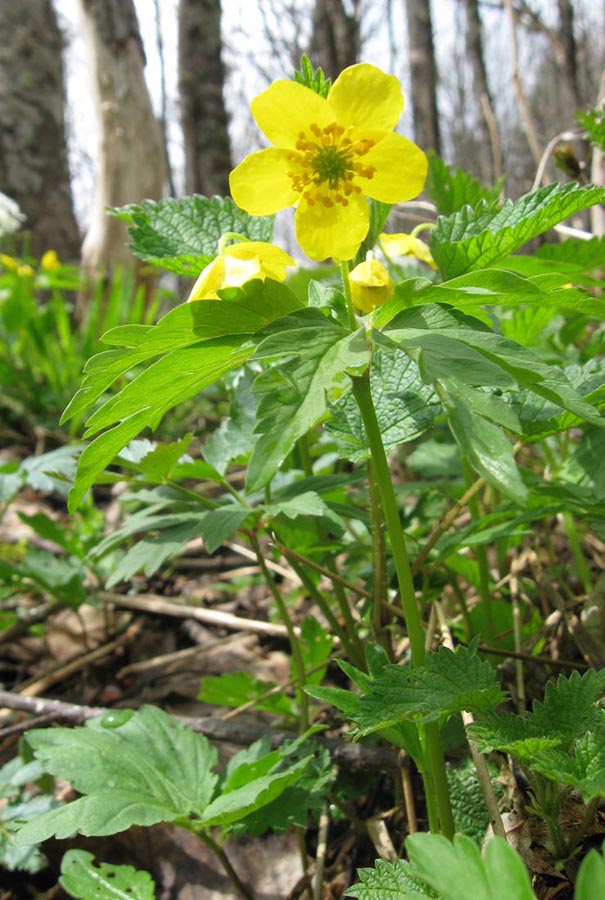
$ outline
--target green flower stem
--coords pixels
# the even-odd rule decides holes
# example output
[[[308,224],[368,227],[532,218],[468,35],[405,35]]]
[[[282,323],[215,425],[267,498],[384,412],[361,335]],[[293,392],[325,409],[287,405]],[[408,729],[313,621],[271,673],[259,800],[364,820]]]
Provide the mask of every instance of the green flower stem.
[[[200,839],[207,846],[220,862],[228,878],[238,895],[247,900],[255,900],[254,894],[245,886],[237,874],[222,847],[217,843],[214,840],[207,831],[191,828]]]
[[[309,699],[304,690],[306,679],[305,667],[301,651],[300,642],[296,633],[286,605],[272,575],[267,566],[257,536],[254,532],[249,532],[249,539],[256,556],[262,574],[270,590],[288,634],[292,655],[293,664],[296,671],[299,688],[297,690],[297,700],[300,710],[300,719],[299,728],[301,733],[307,730],[309,723]]]
[[[388,601],[387,586],[386,554],[385,535],[385,521],[374,473],[374,465],[370,459],[367,466],[371,522],[373,595],[372,610],[372,629],[374,638],[383,646],[390,659],[392,659],[392,648],[389,634],[385,627],[391,616],[385,605]]]
[[[414,588],[405,541],[387,459],[370,391],[369,369],[363,375],[352,377],[353,391],[359,407],[366,432],[385,521],[390,540],[410,645],[412,667],[422,666],[425,657],[424,632],[416,601]],[[430,776],[424,780],[428,807],[431,811],[431,803],[428,799],[434,793],[442,834],[451,839],[455,833],[441,739],[438,722],[425,725],[426,745]],[[436,830],[435,816],[431,815],[431,829]]]
[[[481,598],[481,606],[483,613],[483,637],[486,644],[493,647],[495,638],[492,607],[492,599],[489,581],[489,565],[485,546],[480,544],[475,547],[475,556],[477,561],[479,578],[479,594]],[[471,518],[474,523],[478,523],[481,517],[476,495],[472,495],[468,502]],[[463,470],[467,488],[470,488],[473,482],[474,474],[466,458],[463,458]]]

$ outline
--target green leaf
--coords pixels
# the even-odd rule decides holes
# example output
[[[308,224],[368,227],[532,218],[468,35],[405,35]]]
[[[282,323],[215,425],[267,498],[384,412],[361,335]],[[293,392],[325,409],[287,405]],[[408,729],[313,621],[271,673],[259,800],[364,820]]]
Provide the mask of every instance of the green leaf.
[[[498,705],[504,700],[504,695],[497,683],[493,669],[488,662],[481,661],[476,654],[461,646],[454,652],[442,646],[437,653],[428,655],[424,665],[415,669],[398,665],[390,665],[374,680],[368,693],[361,699],[359,712],[354,719],[360,728],[361,734],[365,735],[411,718],[426,722],[463,711],[476,713]]]
[[[103,863],[98,867],[94,865],[94,855],[84,850],[67,850],[62,860],[60,883],[64,890],[77,900],[130,900],[155,900],[155,885],[148,872],[126,865],[115,865]]]
[[[268,697],[263,697],[268,691],[276,687],[274,683],[257,679],[249,673],[241,671],[232,673],[224,673],[219,676],[202,678],[200,689],[197,699],[202,702],[207,704],[232,708],[237,708],[254,700],[255,708],[271,714],[292,717],[296,717],[296,706],[291,698],[283,691],[279,691]]]
[[[501,182],[489,187],[484,185],[469,172],[457,167],[451,166],[433,152],[429,152],[428,156],[429,166],[425,188],[428,197],[436,206],[439,214],[448,216],[466,206],[475,206],[482,200],[497,207],[501,188]]]
[[[580,866],[575,886],[574,900],[594,900],[599,897],[605,897],[605,858],[594,848],[587,853]]]
[[[218,254],[218,241],[225,232],[235,232],[251,240],[271,242],[274,216],[251,217],[236,206],[230,198],[213,197],[209,199],[199,194],[178,199],[166,198],[158,202],[146,200],[140,205],[132,205],[108,210],[127,224],[131,241],[130,247],[134,254],[146,262],[183,276],[197,277],[201,270]]]
[[[581,794],[584,801],[587,802],[594,798],[605,797],[605,723],[603,721],[592,730],[586,732],[578,738],[565,750],[558,747],[543,749],[535,754],[530,763],[532,770],[555,782],[569,785]]]
[[[243,377],[238,378],[236,385],[232,391],[232,398],[229,418],[223,421],[219,427],[209,436],[204,445],[203,452],[204,457],[221,476],[225,474],[230,464],[239,457],[246,456],[250,453],[257,439],[254,433],[254,427],[256,423],[256,398],[251,389],[252,375],[247,371]]]
[[[344,896],[357,898],[361,900],[422,900],[422,898],[435,898],[439,899],[439,895],[432,890],[418,877],[415,868],[403,859],[390,862],[378,859],[373,869],[367,868],[358,870],[360,883],[352,886],[347,889]]]
[[[321,67],[318,66],[315,71],[308,56],[304,53],[301,57],[300,71],[294,70],[294,81],[304,86],[309,88],[322,97],[326,98],[329,92],[332,83],[330,78],[326,77]]]
[[[483,200],[473,208],[465,207],[446,218],[440,218],[431,233],[430,250],[445,280],[470,271],[487,267],[511,254],[530,240],[577,212],[604,201],[605,193],[603,189],[593,185],[581,186],[573,183],[565,185],[552,184],[524,196],[515,202],[507,201],[500,210]]]
[[[202,813],[209,803],[217,778],[211,771],[216,761],[216,754],[204,736],[194,733],[158,708],[145,706],[125,721],[110,714],[90,720],[84,727],[45,729],[28,733],[27,741],[45,770],[58,777],[68,780],[83,797],[48,812],[23,825],[16,837],[20,844],[35,843],[53,836],[68,837],[75,833],[100,836],[120,832],[134,824],[149,825]]]
[[[386,346],[377,349],[372,358],[370,373],[370,387],[384,446],[387,452],[402,443],[415,439],[430,427],[443,409],[433,389],[422,382],[416,363],[396,347]],[[345,455],[350,459],[357,462],[368,458],[369,454],[367,437],[359,408],[352,392],[348,392],[329,407],[331,415],[326,425],[327,431],[337,438]]]
[[[407,838],[406,847],[410,860],[419,876],[438,892],[444,900],[492,900],[535,900],[531,887],[528,873],[520,857],[504,838],[496,837],[488,842],[483,859],[476,844],[464,835],[456,834],[452,843],[440,834],[417,833]]]
[[[325,412],[327,406],[326,393],[334,387],[347,368],[364,366],[369,360],[369,349],[361,331],[351,334],[325,317],[316,309],[309,309],[296,316],[288,317],[277,324],[281,327],[259,344],[254,359],[276,359],[279,363],[259,375],[253,389],[259,394],[257,431],[260,436],[254,448],[247,472],[247,490],[252,491],[259,490],[269,482],[297,440],[311,428]]]
[[[462,833],[473,839],[479,847],[485,838],[489,824],[489,814],[486,807],[484,797],[477,776],[477,772],[472,758],[468,757],[461,765],[447,767],[447,776],[455,828],[456,832]],[[498,797],[503,793],[501,784],[497,781],[498,771],[494,768],[492,775],[492,785]]]
[[[330,658],[334,641],[333,637],[318,620],[312,617],[307,617],[302,621],[300,640],[300,650],[305,670],[309,672],[306,680],[307,684],[320,683],[327,669],[321,664],[327,663]],[[318,669],[318,665],[323,667]]]
[[[188,433],[181,440],[163,444],[158,444],[148,453],[144,455],[140,462],[140,469],[147,479],[155,483],[169,480],[175,467],[190,445],[193,435]]]

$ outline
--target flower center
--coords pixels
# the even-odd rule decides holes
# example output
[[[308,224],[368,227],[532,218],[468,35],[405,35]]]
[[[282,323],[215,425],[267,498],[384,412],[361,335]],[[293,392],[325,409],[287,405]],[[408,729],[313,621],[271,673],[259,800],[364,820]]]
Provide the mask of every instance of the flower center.
[[[376,171],[374,166],[365,166],[359,161],[376,143],[368,138],[353,139],[347,135],[346,129],[334,122],[322,129],[315,123],[310,125],[311,136],[301,130],[296,143],[296,150],[288,153],[288,159],[296,165],[296,169],[287,173],[291,180],[295,191],[300,193],[311,206],[318,202],[327,207],[333,207],[336,203],[347,207],[350,194],[361,194],[361,188],[355,181],[360,178],[371,179]]]

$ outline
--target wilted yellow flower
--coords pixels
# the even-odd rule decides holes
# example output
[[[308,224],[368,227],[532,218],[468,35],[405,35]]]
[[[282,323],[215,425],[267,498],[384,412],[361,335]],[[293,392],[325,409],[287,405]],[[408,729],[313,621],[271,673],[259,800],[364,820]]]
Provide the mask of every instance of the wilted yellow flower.
[[[251,154],[230,174],[230,187],[233,198],[240,207],[254,215],[272,214],[289,206],[296,206],[295,225],[299,245],[311,259],[322,260],[330,256],[342,261],[354,258],[369,229],[369,208],[365,197],[392,204],[416,197],[423,189],[428,165],[424,153],[412,142],[393,132],[403,108],[403,94],[398,80],[371,65],[362,63],[347,68],[338,76],[325,99],[303,84],[279,79],[252,101],[251,109],[257,124],[274,146]]]
[[[52,250],[48,250],[43,255],[40,262],[40,267],[47,272],[61,268],[61,264],[58,258],[56,251]]]
[[[263,280],[268,277],[278,281],[284,281],[287,274],[287,267],[297,265],[291,256],[279,248],[269,243],[244,241],[228,246],[221,250],[218,256],[202,270],[190,294],[188,301],[199,300],[214,300],[219,299],[217,291],[224,288],[241,286],[249,280],[257,278]]]
[[[354,306],[363,313],[368,313],[386,302],[393,296],[394,290],[393,282],[386,267],[376,259],[369,259],[360,263],[350,272],[349,277],[351,296]]]
[[[429,265],[434,270],[438,269],[436,265],[427,244],[412,235],[404,233],[382,233],[379,238],[379,242],[385,251],[389,256],[412,256]]]

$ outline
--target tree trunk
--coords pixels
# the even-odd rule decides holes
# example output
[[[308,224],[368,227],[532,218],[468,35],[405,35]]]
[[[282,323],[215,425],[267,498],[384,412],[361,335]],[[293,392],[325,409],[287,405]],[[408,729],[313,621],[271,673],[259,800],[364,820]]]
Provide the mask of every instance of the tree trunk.
[[[228,177],[232,167],[227,113],[224,100],[225,69],[222,61],[221,16],[220,0],[180,0],[179,11],[179,87],[181,107],[181,118],[185,144],[185,185],[187,193],[201,193],[208,196],[229,194]]]
[[[414,118],[415,140],[424,151],[433,150],[439,154],[441,150],[441,144],[437,104],[437,73],[434,48],[430,4],[430,0],[406,0],[412,89],[412,103]]]
[[[117,267],[133,268],[135,261],[127,246],[128,238],[124,223],[107,215],[105,206],[119,206],[161,197],[166,168],[161,128],[153,112],[144,74],[145,58],[133,0],[81,0],[82,19],[92,65],[99,130],[99,151],[97,193],[92,220],[82,248],[84,268],[91,273],[108,272]]]
[[[476,163],[477,173],[484,181],[489,183],[494,180],[495,171],[500,169],[499,161],[494,160],[494,152],[499,152],[492,147],[492,142],[488,125],[488,117],[493,118],[493,102],[488,85],[483,46],[482,29],[480,17],[478,0],[463,0],[466,18],[466,46],[472,73],[472,84],[476,107],[476,123],[475,127],[478,133],[478,142],[480,146],[480,152]]]
[[[562,62],[569,91],[571,95],[572,104],[577,108],[583,105],[579,86],[577,54],[577,48],[574,31],[574,12],[571,0],[558,0],[559,18],[559,36],[561,47]]]
[[[352,13],[348,13],[342,0],[315,0],[312,23],[312,33],[309,51],[310,57],[315,67],[320,66],[328,77],[334,79],[342,70],[358,61],[361,47],[359,6],[359,0],[354,0]]]
[[[0,0],[0,32],[4,38],[0,46],[0,190],[13,198],[27,217],[25,226],[31,235],[30,252],[37,257],[49,249],[54,249],[63,261],[77,261],[80,253],[80,238],[73,210],[64,123],[64,86],[62,56],[63,41],[50,0]]]

